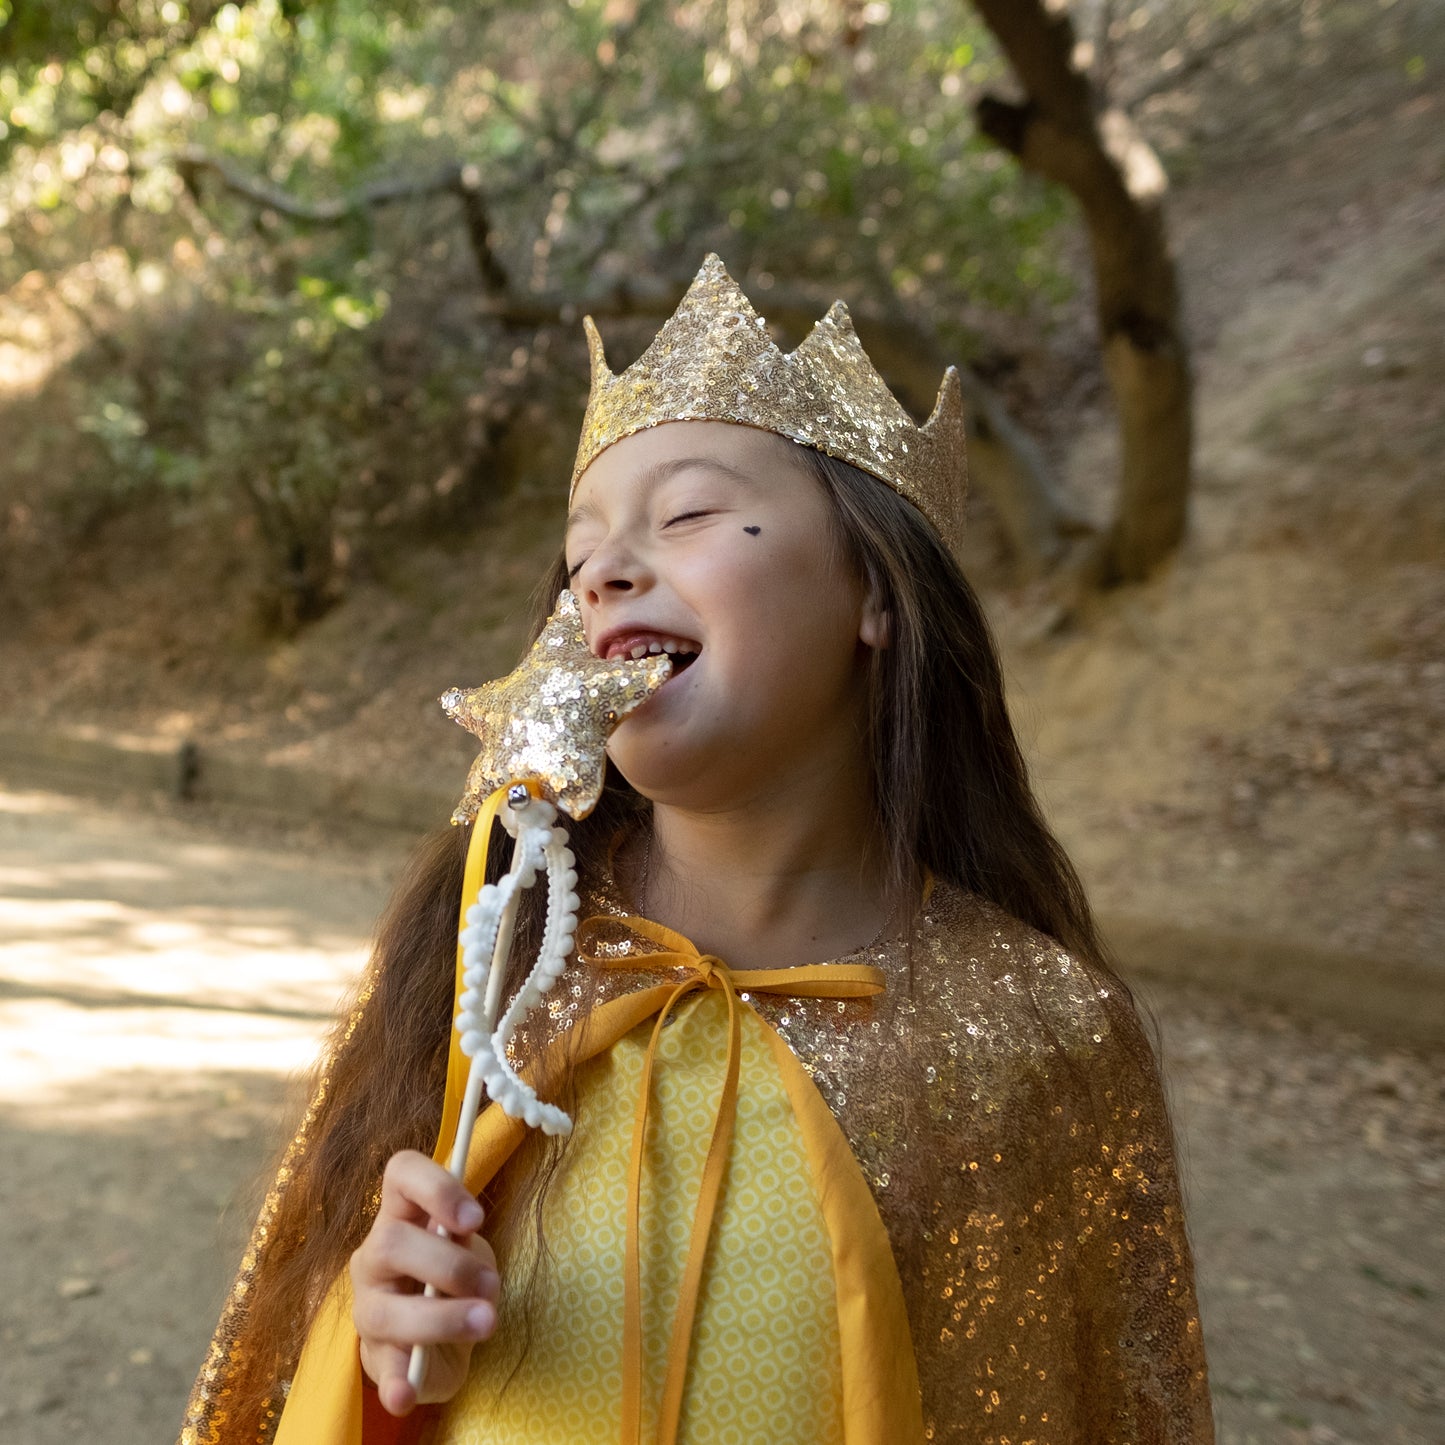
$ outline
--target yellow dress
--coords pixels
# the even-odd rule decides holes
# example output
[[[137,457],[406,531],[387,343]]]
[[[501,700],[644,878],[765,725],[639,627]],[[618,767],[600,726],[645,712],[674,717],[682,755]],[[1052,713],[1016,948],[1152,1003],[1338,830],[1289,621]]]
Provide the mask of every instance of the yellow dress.
[[[1193,1270],[1167,1114],[1155,1062],[1131,1001],[1113,976],[973,893],[939,883],[903,933],[838,963],[877,970],[882,989],[849,997],[801,997],[743,989],[743,1051],[754,1063],[765,1046],[776,1071],[748,1072],[736,1104],[740,1121],[754,1108],[749,1081],[775,1076],[796,1120],[832,1266],[842,1438],[849,1443],[927,1440],[972,1445],[1205,1445],[1214,1437]],[[647,973],[651,939],[634,937],[615,949],[640,972],[610,971],[602,1001],[583,1019],[563,991],[526,1046],[534,1050],[578,1031],[587,1036],[581,1059],[612,1059],[588,1086],[625,1099],[640,1037],[687,970],[667,954]],[[294,1373],[277,1445],[359,1440],[360,1376],[343,1279],[309,1335]],[[252,1250],[191,1401],[183,1445],[240,1445],[271,1438],[264,1421],[230,1421],[224,1391],[232,1352],[245,1349],[246,1294],[263,1269],[265,1236]],[[729,1323],[717,1314],[730,1266],[706,1274],[683,1404],[683,1441],[706,1440],[703,1402],[721,1397],[733,1360],[698,1348]],[[652,1418],[677,1254],[654,1274],[650,1255],[642,1303],[644,1428]],[[468,1185],[478,1190],[503,1167],[522,1129],[490,1109],[481,1117],[468,1171]],[[489,1369],[483,1350],[446,1426],[455,1441],[474,1438]],[[561,1320],[588,1241],[582,1230],[558,1235],[564,1246],[549,1308]],[[553,1387],[563,1367],[543,1354],[512,1405],[514,1439],[526,1438],[528,1401]],[[670,1121],[685,1122],[669,1074],[676,1047],[661,1030],[654,1094]],[[616,1398],[615,1346],[588,1340],[588,1369],[597,1369],[595,1404]],[[582,1111],[571,1148],[617,1155],[621,1141],[590,1134],[601,1111]],[[826,1276],[815,1254],[802,1310],[826,1330]],[[751,1223],[729,1214],[729,1171],[715,1224],[744,1256]],[[711,987],[686,1014],[687,1029],[715,1028],[723,995]],[[586,899],[596,913],[622,915],[625,907],[610,882]],[[728,1166],[742,1180],[754,1165],[734,1139]],[[667,1166],[649,1155],[642,1198]],[[611,1285],[588,1279],[615,1312],[615,1258]],[[648,1204],[642,1247],[662,1239]],[[587,1175],[555,1183],[585,1193]],[[748,1387],[759,1401],[771,1380],[758,1377]],[[768,1431],[764,1439],[828,1438]],[[799,1249],[809,1225],[794,1219]]]
[[[679,1438],[700,1445],[769,1440],[841,1445],[839,1341],[828,1239],[797,1122],[756,1017],[746,1016],[733,1150],[703,1277]],[[578,1134],[547,1197],[548,1264],[530,1345],[509,1382],[513,1357],[504,1349],[477,1349],[468,1381],[443,1420],[436,1445],[532,1445],[540,1440],[613,1445],[619,1438],[622,1371],[624,1244],[630,1139],[651,1024],[642,1024],[587,1067],[579,1083]],[[712,991],[691,999],[660,1037],[641,1208],[646,1355],[643,1437],[653,1439],[672,1322],[726,1047],[727,1013],[722,995]],[[498,1260],[502,1279],[515,1278],[518,1261]]]

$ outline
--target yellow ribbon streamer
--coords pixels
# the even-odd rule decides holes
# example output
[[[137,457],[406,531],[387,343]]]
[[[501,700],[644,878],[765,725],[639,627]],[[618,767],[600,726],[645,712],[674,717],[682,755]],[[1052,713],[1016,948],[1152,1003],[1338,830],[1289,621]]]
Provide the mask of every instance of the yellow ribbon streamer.
[[[661,1033],[676,1003],[698,989],[719,989],[727,1000],[729,1024],[728,1051],[712,1136],[703,1169],[698,1201],[669,1344],[667,1369],[659,1408],[658,1445],[675,1445],[680,1421],[692,1333],[709,1239],[725,1173],[735,1118],[741,1041],[739,992],[767,992],[794,997],[859,998],[882,993],[886,983],[881,970],[867,965],[823,964],[764,970],[734,970],[715,955],[701,953],[689,939],[650,920],[632,915],[596,915],[586,920],[578,930],[578,957],[592,966],[640,971],[681,967],[687,970],[659,1011],[645,1058],[631,1149],[625,1255],[623,1369],[621,1413],[623,1445],[641,1445],[643,1357],[640,1245],[640,1195],[652,1076]],[[614,957],[600,955],[583,940],[595,927],[618,926],[662,946],[658,950]]]

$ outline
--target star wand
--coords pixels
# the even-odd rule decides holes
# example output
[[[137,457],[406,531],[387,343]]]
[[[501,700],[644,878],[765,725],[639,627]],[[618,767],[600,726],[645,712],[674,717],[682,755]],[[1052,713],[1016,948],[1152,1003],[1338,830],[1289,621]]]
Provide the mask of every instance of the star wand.
[[[456,965],[455,1012],[441,1125],[434,1157],[461,1181],[484,1092],[506,1114],[550,1134],[571,1133],[571,1120],[561,1109],[541,1101],[507,1058],[507,1047],[526,1014],[556,985],[572,949],[579,903],[575,862],[565,828],[557,824],[558,809],[577,820],[591,814],[603,791],[606,740],[620,721],[654,694],[671,677],[672,661],[666,654],[639,659],[599,659],[587,648],[577,597],[564,589],[545,627],[515,672],[477,689],[450,689],[440,700],[448,715],[479,737],[481,748],[452,822],[474,824],[465,866]],[[499,1013],[521,893],[545,870],[548,882],[546,921],[537,959],[499,1024]],[[485,884],[488,845],[497,820],[515,840],[510,869],[496,884]],[[428,1347],[416,1345],[409,1361],[408,1380],[418,1392],[427,1372]]]

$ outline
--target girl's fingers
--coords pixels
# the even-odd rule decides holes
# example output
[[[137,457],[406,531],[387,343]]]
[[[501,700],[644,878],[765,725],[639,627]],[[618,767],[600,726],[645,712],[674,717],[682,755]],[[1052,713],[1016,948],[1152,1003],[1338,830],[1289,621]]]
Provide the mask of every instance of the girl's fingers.
[[[404,1376],[411,1347],[416,1344],[471,1343],[491,1337],[497,1321],[496,1303],[485,1299],[443,1299],[373,1290],[356,1298],[353,1310],[355,1327],[375,1352],[391,1345],[403,1354],[399,1369]],[[378,1367],[388,1378],[393,1372],[381,1364],[378,1354]]]
[[[410,1351],[388,1345],[362,1346],[362,1361],[364,1369],[375,1385],[383,1407],[392,1415],[399,1417],[410,1413],[419,1401],[418,1393],[409,1382],[408,1375]]]
[[[352,1255],[353,1319],[361,1342],[362,1360],[389,1414],[405,1415],[417,1404],[417,1395],[406,1379],[412,1348],[417,1345],[451,1346],[433,1356],[434,1369],[446,1358],[458,1356],[464,1362],[473,1343],[489,1338],[496,1328],[500,1282],[492,1247],[475,1232],[483,1222],[483,1210],[464,1187],[434,1161],[416,1151],[405,1151],[391,1158],[384,1173],[380,1208],[364,1242]],[[432,1286],[438,1293],[432,1299],[415,1291],[418,1284]],[[425,1389],[448,1389],[430,1377]],[[436,1232],[437,1220],[450,1232],[447,1236]]]
[[[389,1375],[378,1391],[383,1406],[389,1414],[399,1417],[409,1413],[417,1402],[416,1392],[410,1384],[403,1369],[399,1375]]]
[[[495,1301],[500,1283],[491,1249],[483,1244],[481,1248],[442,1237],[416,1223],[398,1219],[378,1220],[365,1242],[352,1258],[352,1275],[359,1292],[365,1288],[395,1290],[404,1283],[414,1281],[452,1297],[475,1297]]]
[[[485,1215],[476,1199],[446,1169],[418,1151],[400,1151],[388,1161],[383,1177],[379,1219],[389,1217],[416,1220],[429,1218],[443,1224],[454,1234],[469,1234],[479,1229]]]
[[[398,1378],[405,1384],[409,1365],[410,1351],[394,1345],[376,1342],[363,1342],[361,1350],[362,1364],[366,1374],[382,1395],[385,1404],[389,1387]],[[406,1388],[411,1391],[409,1383]]]
[[[486,1271],[495,1276],[499,1275],[495,1254],[491,1245],[485,1238],[479,1235],[474,1235],[464,1242]],[[495,1301],[496,1295],[485,1296]]]

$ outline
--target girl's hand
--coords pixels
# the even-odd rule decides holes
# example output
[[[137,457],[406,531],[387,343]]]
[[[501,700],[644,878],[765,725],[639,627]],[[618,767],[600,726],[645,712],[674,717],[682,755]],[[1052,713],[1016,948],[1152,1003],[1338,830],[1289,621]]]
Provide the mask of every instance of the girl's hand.
[[[417,1151],[402,1151],[391,1158],[385,1170],[379,1212],[366,1238],[350,1259],[354,1299],[352,1316],[359,1336],[363,1369],[377,1387],[383,1407],[394,1416],[407,1414],[415,1404],[449,1400],[465,1381],[473,1343],[491,1336],[496,1326],[500,1281],[492,1248],[475,1233],[484,1219],[481,1205],[444,1168]],[[419,1393],[406,1380],[412,1345],[431,1344],[428,1373]],[[428,1299],[416,1291],[416,1283],[435,1285],[439,1296]],[[435,1223],[443,1224],[454,1237],[450,1241],[433,1232]]]

